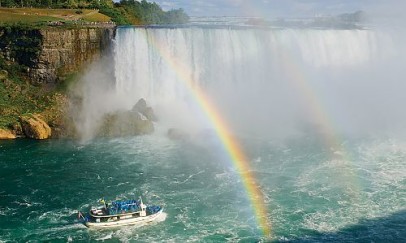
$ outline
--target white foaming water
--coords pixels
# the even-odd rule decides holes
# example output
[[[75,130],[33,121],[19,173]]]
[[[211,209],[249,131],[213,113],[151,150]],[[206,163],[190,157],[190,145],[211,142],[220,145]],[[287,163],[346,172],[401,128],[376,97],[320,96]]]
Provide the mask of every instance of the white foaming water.
[[[405,143],[400,141],[390,140],[388,141],[369,141],[365,144],[361,144],[357,149],[357,156],[351,160],[341,161],[326,161],[314,167],[310,166],[300,176],[296,181],[297,191],[302,192],[315,198],[332,202],[337,204],[336,208],[332,207],[327,209],[307,214],[303,222],[303,227],[323,232],[328,232],[335,231],[346,226],[356,224],[363,218],[375,218],[382,217],[391,213],[404,210],[404,198],[401,194],[405,191],[406,185],[404,182],[406,178],[405,169]]]
[[[129,110],[141,98],[146,98],[161,118],[160,122],[184,128],[207,128],[206,120],[202,115],[194,96],[185,83],[190,82],[204,90],[211,101],[235,130],[254,132],[276,136],[296,133],[302,123],[320,124],[321,115],[337,123],[330,125],[342,132],[371,131],[388,125],[388,119],[406,121],[406,117],[399,115],[399,100],[404,101],[400,92],[394,89],[394,85],[400,83],[396,73],[405,73],[399,66],[402,51],[394,38],[386,32],[367,30],[334,30],[288,29],[278,30],[222,28],[125,28],[119,29],[115,44],[115,71],[117,95],[121,98],[122,106]],[[379,117],[375,119],[376,113],[383,113],[385,118]],[[395,112],[390,112],[388,108],[395,106]],[[382,99],[376,99],[376,95],[383,95]]]

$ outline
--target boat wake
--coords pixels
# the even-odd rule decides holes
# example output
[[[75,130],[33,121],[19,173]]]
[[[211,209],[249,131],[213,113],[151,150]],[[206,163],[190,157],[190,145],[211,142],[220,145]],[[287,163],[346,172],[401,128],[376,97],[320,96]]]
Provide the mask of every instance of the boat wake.
[[[155,221],[157,222],[161,222],[165,221],[167,217],[167,213],[164,212],[160,214]]]
[[[102,237],[95,239],[97,241],[102,241],[112,239],[114,232],[112,232]]]

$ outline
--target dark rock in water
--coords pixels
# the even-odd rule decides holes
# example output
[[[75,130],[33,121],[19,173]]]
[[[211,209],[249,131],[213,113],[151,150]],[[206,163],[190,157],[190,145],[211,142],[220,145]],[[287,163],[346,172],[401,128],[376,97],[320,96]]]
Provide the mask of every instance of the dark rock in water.
[[[132,111],[141,113],[143,115],[148,118],[148,119],[152,121],[156,121],[157,119],[152,108],[147,106],[146,100],[142,98],[133,106]]]
[[[98,133],[100,136],[115,137],[130,136],[148,134],[152,133],[154,130],[153,122],[147,119],[145,116],[138,112],[128,111],[119,111],[114,113],[108,114],[104,117],[104,122]]]
[[[147,107],[147,109],[143,112],[141,113],[145,116],[150,120],[152,121],[156,121],[158,120],[152,108],[151,107]]]
[[[105,115],[104,118],[103,123],[98,133],[99,136],[112,137],[133,136],[138,135],[149,134],[154,131],[153,119],[154,121],[155,116],[152,108],[148,107],[144,99],[140,99],[137,103],[132,110],[126,111],[119,111]]]
[[[132,109],[133,111],[142,112],[146,110],[147,109],[147,105],[145,99],[141,98],[133,107]]]
[[[179,129],[174,128],[170,128],[172,129],[169,129],[167,135],[170,139],[177,140],[189,140],[190,138],[189,134]]]

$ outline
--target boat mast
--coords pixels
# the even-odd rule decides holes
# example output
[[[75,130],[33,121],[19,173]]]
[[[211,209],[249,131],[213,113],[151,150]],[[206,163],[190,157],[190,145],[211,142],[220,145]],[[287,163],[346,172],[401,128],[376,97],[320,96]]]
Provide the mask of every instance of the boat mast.
[[[141,217],[145,217],[146,215],[146,206],[147,205],[143,204],[142,197],[140,197],[140,201],[141,201],[140,205],[141,209],[140,215]]]

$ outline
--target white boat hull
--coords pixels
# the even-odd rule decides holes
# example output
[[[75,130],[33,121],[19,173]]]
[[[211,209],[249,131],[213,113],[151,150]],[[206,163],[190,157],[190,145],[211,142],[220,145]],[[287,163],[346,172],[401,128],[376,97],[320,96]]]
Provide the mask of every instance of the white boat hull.
[[[161,210],[154,214],[148,216],[140,217],[129,218],[125,219],[121,219],[116,221],[104,222],[86,222],[85,225],[90,228],[104,228],[117,227],[131,225],[141,225],[153,222],[154,221],[162,214],[163,210],[162,208]]]

